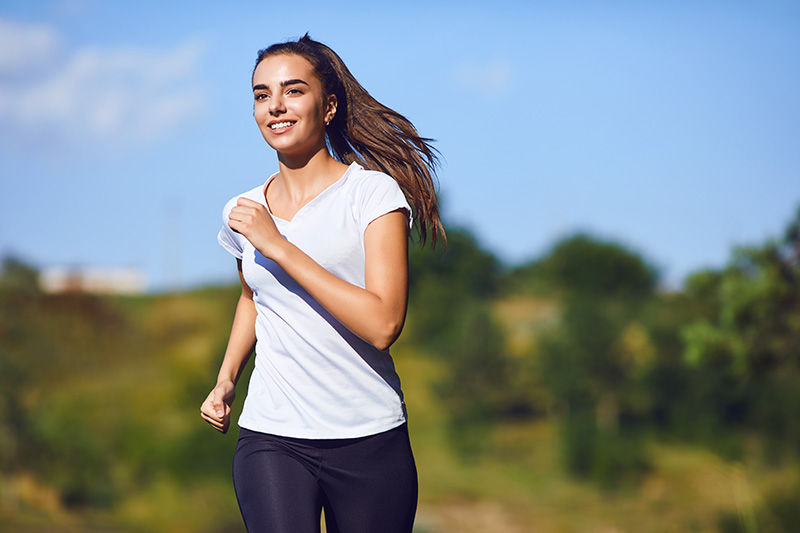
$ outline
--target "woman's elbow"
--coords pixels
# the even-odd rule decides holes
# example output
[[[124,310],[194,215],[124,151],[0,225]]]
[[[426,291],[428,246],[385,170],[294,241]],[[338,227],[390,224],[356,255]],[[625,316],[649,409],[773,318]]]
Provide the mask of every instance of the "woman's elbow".
[[[404,323],[404,320],[397,320],[395,321],[391,321],[383,325],[370,341],[378,350],[387,350],[397,339],[402,331]]]

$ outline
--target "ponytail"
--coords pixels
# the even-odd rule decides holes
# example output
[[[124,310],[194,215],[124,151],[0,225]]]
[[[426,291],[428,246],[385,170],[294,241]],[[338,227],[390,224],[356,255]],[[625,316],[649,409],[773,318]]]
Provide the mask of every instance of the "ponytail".
[[[346,164],[356,162],[366,168],[383,172],[391,176],[400,186],[413,209],[417,232],[424,246],[430,233],[432,247],[440,236],[446,241],[446,236],[440,217],[434,181],[439,152],[431,145],[432,139],[421,137],[411,122],[400,114],[378,102],[365,90],[350,72],[340,57],[329,47],[311,39],[307,34],[297,41],[276,44],[258,52],[256,66],[266,57],[280,53],[300,55],[309,61],[322,83],[326,94],[334,94],[337,99],[337,112],[326,128],[327,142],[333,157]]]

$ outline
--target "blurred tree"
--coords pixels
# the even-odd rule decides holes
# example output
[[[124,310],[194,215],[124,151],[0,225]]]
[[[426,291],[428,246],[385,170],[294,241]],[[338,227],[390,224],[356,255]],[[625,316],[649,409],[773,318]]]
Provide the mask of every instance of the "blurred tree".
[[[511,362],[507,354],[505,333],[491,316],[490,301],[496,295],[501,277],[501,266],[494,256],[480,247],[475,239],[466,229],[447,229],[448,239],[447,248],[434,251],[414,247],[410,255],[410,287],[409,323],[405,334],[409,340],[443,361],[446,367],[443,379],[436,385],[436,391],[448,410],[451,442],[459,455],[466,460],[473,460],[484,451],[491,423],[508,409],[508,389]]]
[[[488,433],[492,421],[502,415],[507,398],[511,367],[506,351],[505,335],[496,322],[492,319],[488,306],[474,303],[460,312],[456,326],[458,333],[446,349],[445,357],[449,370],[446,377],[436,389],[450,415],[450,432],[453,444],[460,457],[467,460],[475,459],[485,450]]]
[[[9,290],[9,289],[35,293],[39,291],[38,272],[36,269],[17,258],[9,256],[3,259],[2,268],[0,272],[0,287]]]
[[[562,447],[565,464],[573,474],[592,478],[606,484],[614,484],[642,471],[646,463],[638,435],[627,421],[634,419],[625,415],[642,413],[650,404],[642,383],[646,373],[642,369],[651,366],[656,354],[646,330],[640,323],[639,315],[645,304],[655,296],[657,274],[641,257],[617,244],[595,240],[585,235],[577,235],[557,244],[550,255],[539,261],[530,271],[546,280],[564,296],[564,309],[559,326],[541,339],[539,347],[539,369],[560,420]]]
[[[29,359],[32,353],[47,356],[38,337],[28,338],[25,329],[26,317],[30,314],[34,314],[41,296],[38,285],[38,274],[36,270],[16,258],[8,257],[3,260],[0,276],[0,472],[6,473],[15,470],[19,465],[20,454],[24,452],[22,444],[25,436],[27,415],[25,396],[32,382],[32,371]]]
[[[441,246],[435,250],[428,248],[412,247],[409,262],[410,273],[409,324],[404,334],[411,341],[430,348],[432,353],[437,353],[458,335],[458,313],[471,302],[481,301],[485,302],[495,295],[500,282],[501,270],[499,262],[492,254],[481,248],[473,236],[464,228],[447,229],[448,240],[447,247]]]
[[[800,421],[796,415],[800,407],[800,281],[800,209],[790,224],[782,240],[769,242],[759,247],[745,247],[737,249],[727,267],[717,276],[700,273],[689,280],[686,290],[708,295],[710,311],[683,330],[686,361],[711,382],[708,386],[708,396],[717,398],[717,414],[730,423],[739,423],[759,430],[777,445],[796,451],[800,449]]]
[[[98,446],[96,433],[87,421],[85,410],[61,408],[51,402],[56,393],[73,379],[83,377],[115,361],[130,346],[135,346],[126,323],[113,307],[96,296],[78,293],[55,295],[44,294],[39,290],[36,271],[18,260],[5,259],[0,280],[0,436],[0,471],[5,474],[24,471],[52,485],[59,491],[63,503],[71,505],[107,505],[114,494],[107,451]]]
[[[578,294],[585,297],[641,299],[649,296],[654,291],[657,281],[657,272],[638,255],[615,243],[603,241],[586,234],[576,234],[558,242],[546,257],[515,269],[508,275],[508,286],[520,290],[540,290],[554,289],[567,294]]]

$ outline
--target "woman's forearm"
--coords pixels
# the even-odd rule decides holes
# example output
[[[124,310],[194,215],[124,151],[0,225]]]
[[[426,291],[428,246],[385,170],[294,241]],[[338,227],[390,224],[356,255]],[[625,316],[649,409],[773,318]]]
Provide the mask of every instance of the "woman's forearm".
[[[256,341],[255,332],[256,310],[253,300],[242,293],[238,301],[233,323],[224,358],[217,379],[218,383],[227,380],[236,383],[253,350]]]
[[[246,283],[242,274],[242,265],[240,259],[237,263],[242,287],[242,292],[238,301],[230,336],[225,355],[218,376],[217,383],[201,406],[201,417],[219,432],[226,433],[230,425],[231,406],[235,398],[235,386],[244,367],[252,352],[255,342],[255,328],[256,312],[252,292]]]
[[[253,299],[253,294],[244,277],[242,270],[242,261],[237,259],[237,267],[242,288],[236,309],[230,335],[225,354],[218,376],[217,383],[229,381],[235,385],[252,352],[256,341],[255,328],[257,313]]]

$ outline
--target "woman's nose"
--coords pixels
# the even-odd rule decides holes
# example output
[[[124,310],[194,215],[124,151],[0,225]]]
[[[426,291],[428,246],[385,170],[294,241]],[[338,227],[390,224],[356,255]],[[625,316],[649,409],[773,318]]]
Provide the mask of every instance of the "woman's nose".
[[[270,105],[269,110],[270,114],[274,115],[279,114],[285,111],[284,107],[284,103],[282,97],[276,96],[270,99]]]

